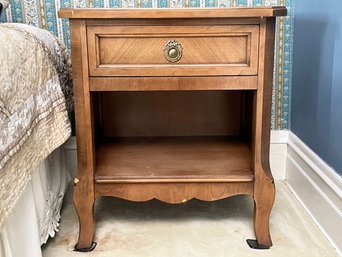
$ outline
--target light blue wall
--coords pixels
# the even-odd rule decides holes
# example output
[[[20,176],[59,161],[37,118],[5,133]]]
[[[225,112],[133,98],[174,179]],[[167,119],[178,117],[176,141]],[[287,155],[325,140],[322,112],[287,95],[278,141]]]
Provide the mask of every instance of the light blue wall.
[[[293,75],[292,100],[291,129],[298,136],[310,147],[337,171],[342,175],[342,0],[297,0],[295,4]]]

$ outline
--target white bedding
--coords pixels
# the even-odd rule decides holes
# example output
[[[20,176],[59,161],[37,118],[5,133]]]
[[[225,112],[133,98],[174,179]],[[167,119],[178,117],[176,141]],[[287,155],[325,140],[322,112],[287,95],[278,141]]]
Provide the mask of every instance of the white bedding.
[[[67,108],[71,109],[72,102],[70,60],[68,52],[63,43],[47,31],[24,24],[0,23],[0,229],[15,206],[37,166],[54,150],[62,144],[69,138],[71,131]]]
[[[72,95],[70,61],[69,55],[63,43],[47,31],[24,24],[0,23],[0,234],[0,249],[1,257],[36,257],[41,256],[40,245],[57,231],[60,209],[68,180],[65,164],[65,155],[59,147],[70,137],[71,129],[68,114],[72,107]]]
[[[41,163],[34,173],[32,179],[27,185],[24,192],[20,198],[12,213],[6,221],[0,233],[0,257],[41,257],[41,244],[45,244],[49,236],[53,237],[58,229],[61,208],[63,199],[70,177],[65,164],[65,154],[62,147],[56,150],[47,158]]]

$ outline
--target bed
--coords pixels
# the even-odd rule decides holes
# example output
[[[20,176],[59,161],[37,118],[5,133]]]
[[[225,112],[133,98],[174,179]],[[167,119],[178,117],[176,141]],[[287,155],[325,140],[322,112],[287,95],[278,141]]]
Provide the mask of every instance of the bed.
[[[71,130],[68,114],[72,109],[71,66],[68,52],[64,45],[49,32],[24,24],[0,23],[0,256],[10,257],[41,256],[40,246],[57,232],[63,198],[70,178],[65,163],[65,154],[62,145],[70,136]]]

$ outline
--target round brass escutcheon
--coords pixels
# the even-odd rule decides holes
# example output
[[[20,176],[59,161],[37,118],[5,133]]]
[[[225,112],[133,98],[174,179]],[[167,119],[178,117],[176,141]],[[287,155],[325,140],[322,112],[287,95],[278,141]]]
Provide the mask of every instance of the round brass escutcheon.
[[[173,48],[169,50],[168,54],[170,58],[176,58],[178,55],[178,50],[175,48]]]
[[[176,62],[180,60],[182,56],[182,47],[180,43],[175,40],[169,40],[166,44],[164,50],[164,54],[166,59],[170,62]]]

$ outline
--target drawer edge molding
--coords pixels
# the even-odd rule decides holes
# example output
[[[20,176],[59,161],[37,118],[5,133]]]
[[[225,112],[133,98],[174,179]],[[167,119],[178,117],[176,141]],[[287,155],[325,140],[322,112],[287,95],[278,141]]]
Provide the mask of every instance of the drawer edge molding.
[[[257,90],[258,76],[225,76],[223,77],[90,77],[90,91],[152,91],[175,90]]]

